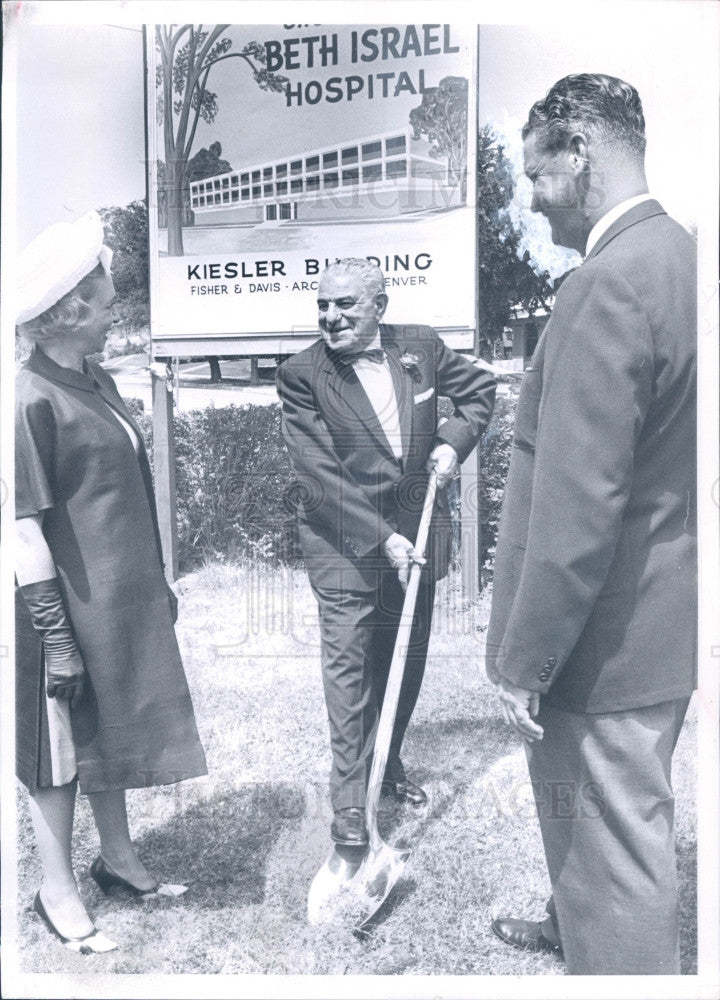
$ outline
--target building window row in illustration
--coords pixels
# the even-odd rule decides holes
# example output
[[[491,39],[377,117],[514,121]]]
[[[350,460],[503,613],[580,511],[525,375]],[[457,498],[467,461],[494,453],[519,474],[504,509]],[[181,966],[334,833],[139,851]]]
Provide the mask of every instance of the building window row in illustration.
[[[411,130],[371,136],[357,141],[310,151],[300,155],[254,166],[190,183],[191,207],[203,225],[234,222],[250,224],[266,221],[290,221],[296,219],[330,220],[341,211],[345,219],[349,210],[357,217],[397,215],[412,212],[454,207],[460,203],[460,191],[451,184],[446,162],[427,156],[427,143],[413,140]]]

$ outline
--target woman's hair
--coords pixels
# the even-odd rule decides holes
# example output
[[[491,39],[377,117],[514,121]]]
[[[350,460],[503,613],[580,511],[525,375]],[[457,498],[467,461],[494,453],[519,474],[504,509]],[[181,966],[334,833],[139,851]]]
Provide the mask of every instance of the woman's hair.
[[[41,314],[17,327],[18,333],[28,342],[34,345],[49,341],[56,337],[64,335],[68,330],[82,328],[87,324],[90,316],[89,298],[94,290],[97,280],[105,278],[106,272],[99,262],[94,269],[81,279],[79,283],[54,304]]]

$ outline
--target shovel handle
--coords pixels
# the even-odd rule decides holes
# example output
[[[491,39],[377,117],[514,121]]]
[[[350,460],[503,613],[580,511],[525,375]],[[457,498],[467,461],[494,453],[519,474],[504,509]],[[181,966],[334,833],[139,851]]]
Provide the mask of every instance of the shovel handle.
[[[377,809],[382,781],[384,777],[395,720],[408,650],[422,567],[415,562],[411,568],[391,663],[376,736],[366,802],[366,818],[371,849],[377,849],[381,843],[377,827]],[[437,474],[431,471],[429,479],[415,545],[417,555],[423,558],[427,541],[437,485]]]

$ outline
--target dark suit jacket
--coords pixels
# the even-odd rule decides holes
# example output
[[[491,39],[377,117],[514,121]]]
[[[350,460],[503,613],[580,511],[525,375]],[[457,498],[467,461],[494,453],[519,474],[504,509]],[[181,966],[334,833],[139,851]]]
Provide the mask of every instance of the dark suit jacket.
[[[367,591],[376,585],[378,567],[388,566],[381,545],[395,531],[415,541],[427,479],[424,466],[434,446],[444,441],[454,446],[461,462],[470,454],[491,418],[495,389],[494,379],[446,346],[430,326],[381,326],[381,337],[393,376],[401,426],[403,459],[399,461],[394,455],[369,400],[351,365],[344,364],[320,341],[285,361],[278,370],[277,385],[282,404],[282,428],[303,501],[299,511],[300,538],[311,582],[320,587]],[[443,490],[438,492],[428,552],[435,580],[446,574],[450,553],[451,527],[447,499]],[[439,429],[437,425],[437,396],[450,396],[456,411]]]
[[[631,209],[610,227],[579,269],[569,276],[558,294],[553,313],[523,380],[515,428],[514,445],[496,552],[493,601],[488,636],[488,672],[494,681],[501,675],[517,685],[541,693],[558,707],[594,713],[640,707],[690,695],[695,683],[697,596],[695,504],[696,446],[696,249],[694,240],[651,199]]]

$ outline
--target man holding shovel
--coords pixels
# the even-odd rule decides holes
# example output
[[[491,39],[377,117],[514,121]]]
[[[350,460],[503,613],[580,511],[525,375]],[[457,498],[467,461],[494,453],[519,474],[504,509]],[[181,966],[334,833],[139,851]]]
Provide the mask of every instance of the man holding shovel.
[[[388,300],[382,271],[368,260],[348,258],[329,265],[320,278],[318,292],[319,325],[323,338],[281,365],[276,382],[282,403],[282,429],[296,476],[300,538],[311,585],[319,606],[323,678],[332,747],[331,798],[334,814],[330,835],[337,845],[361,848],[368,844],[365,803],[377,727],[411,564],[421,562],[423,570],[383,787],[398,800],[420,806],[427,800],[424,790],[407,778],[400,756],[402,741],[420,690],[429,639],[435,581],[446,574],[451,552],[452,526],[444,487],[475,446],[490,420],[496,387],[492,378],[445,346],[431,327],[380,325]],[[437,472],[438,489],[425,561],[413,548],[430,470]],[[454,404],[454,414],[438,428],[437,396],[448,396]]]

